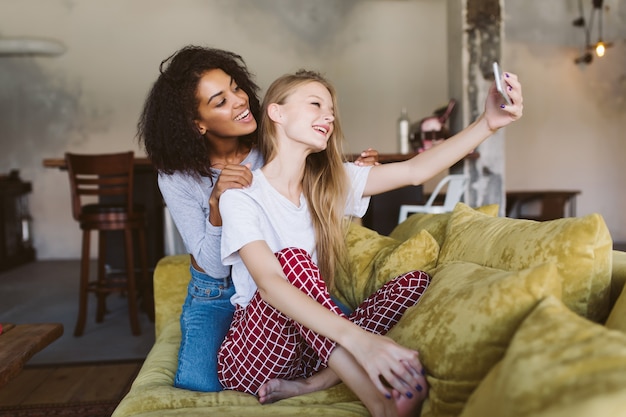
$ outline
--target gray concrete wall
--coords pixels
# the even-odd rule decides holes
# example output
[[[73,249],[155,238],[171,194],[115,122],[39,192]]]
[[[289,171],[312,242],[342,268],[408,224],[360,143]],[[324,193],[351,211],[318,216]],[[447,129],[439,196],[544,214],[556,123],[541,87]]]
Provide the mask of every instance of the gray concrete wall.
[[[0,57],[0,174],[19,167],[23,178],[34,183],[31,200],[36,248],[40,259],[79,258],[80,232],[70,213],[70,199],[66,173],[41,167],[42,158],[59,157],[67,150],[78,152],[113,151],[131,149],[141,153],[134,138],[137,118],[146,93],[156,77],[159,62],[176,49],[190,43],[216,46],[242,54],[264,89],[279,74],[305,66],[321,70],[333,80],[340,94],[341,113],[349,142],[347,151],[354,152],[371,145],[383,153],[397,151],[395,122],[403,106],[416,121],[448,101],[448,32],[459,28],[448,27],[446,2],[439,0],[178,0],[110,0],[99,2],[83,0],[0,0],[0,37],[34,36],[55,38],[67,45],[67,53],[58,57]],[[612,10],[605,24],[605,38],[617,41],[602,61],[583,68],[572,63],[579,50],[578,31],[570,25],[576,14],[574,2],[531,0],[505,0],[503,67],[519,74],[525,86],[525,119],[506,129],[505,175],[507,189],[576,188],[583,192],[579,198],[578,213],[601,212],[615,237],[626,241],[626,226],[623,211],[626,196],[615,191],[625,189],[626,174],[620,160],[625,153],[625,83],[624,8],[617,0],[605,0]]]

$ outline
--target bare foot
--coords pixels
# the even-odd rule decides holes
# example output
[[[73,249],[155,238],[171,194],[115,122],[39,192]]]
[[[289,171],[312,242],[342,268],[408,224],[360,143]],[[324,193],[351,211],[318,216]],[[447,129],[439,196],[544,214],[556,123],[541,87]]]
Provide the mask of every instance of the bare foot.
[[[397,411],[399,417],[410,417],[419,416],[422,405],[427,395],[427,388],[423,388],[419,391],[412,390],[412,396],[410,399],[408,396],[400,394],[398,391],[394,390],[393,393],[393,398],[395,402]]]
[[[277,401],[299,395],[305,394],[313,391],[316,389],[306,382],[306,379],[289,380],[281,379],[271,379],[260,387],[258,394],[258,399],[261,404],[266,404],[273,403]]]

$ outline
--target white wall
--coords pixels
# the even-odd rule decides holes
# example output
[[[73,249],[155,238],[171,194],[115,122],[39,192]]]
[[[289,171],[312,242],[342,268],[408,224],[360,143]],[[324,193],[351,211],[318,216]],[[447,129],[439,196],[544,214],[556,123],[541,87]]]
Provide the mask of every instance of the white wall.
[[[591,65],[576,65],[574,61],[580,54],[584,39],[583,29],[574,27],[571,23],[579,15],[576,1],[506,0],[506,6],[504,59],[507,67],[518,73],[524,85],[524,116],[520,122],[508,128],[506,134],[506,181],[508,190],[544,189],[582,190],[577,199],[577,215],[583,215],[596,212],[602,214],[615,241],[626,241],[626,131],[626,2],[618,0],[604,0],[608,10],[604,16],[604,40],[615,42],[603,58],[596,58]],[[583,1],[585,17],[589,17],[591,1]],[[596,42],[598,25],[596,21],[591,41]]]
[[[431,23],[445,21],[445,4],[436,0],[404,1],[306,0],[116,0],[98,1],[76,0],[0,0],[0,37],[30,36],[55,38],[67,45],[67,53],[58,57],[0,57],[0,134],[2,141],[0,172],[19,167],[22,178],[32,182],[34,190],[30,200],[34,223],[35,245],[40,259],[79,257],[80,236],[78,226],[71,217],[69,188],[65,172],[42,168],[42,158],[61,157],[65,151],[84,152],[113,151],[131,149],[141,153],[134,138],[137,119],[146,93],[157,75],[159,63],[177,49],[188,44],[210,45],[234,51],[243,56],[263,89],[279,75],[303,67],[321,70],[335,83],[340,96],[341,111],[349,144],[347,151],[354,152],[372,146],[383,152],[396,152],[395,121],[404,105],[416,119],[429,115],[432,110],[447,102],[445,49],[446,25]]]
[[[0,37],[34,36],[55,38],[67,45],[67,53],[58,57],[0,57],[0,174],[19,167],[23,179],[32,182],[31,208],[34,219],[35,244],[39,259],[79,258],[79,226],[71,219],[69,189],[66,173],[42,167],[42,158],[61,157],[65,151],[95,152],[132,149],[141,153],[134,138],[137,119],[146,93],[156,77],[160,61],[185,44],[213,45],[242,54],[263,89],[278,75],[302,67],[320,69],[335,83],[340,95],[341,113],[352,153],[371,145],[382,152],[396,152],[395,121],[404,105],[413,119],[420,119],[447,102],[446,21],[445,2],[438,0],[371,1],[359,0],[119,0],[0,0]],[[569,32],[575,12],[573,5],[556,9],[548,23],[539,18],[554,1],[507,0],[507,41],[505,45],[505,67],[520,74],[525,86],[525,119],[507,129],[507,189],[581,188],[577,213],[601,212],[616,240],[626,240],[624,204],[626,175],[618,159],[625,154],[624,83],[624,33],[602,62],[580,69],[572,63],[577,49],[564,37],[542,39],[543,24],[560,24]],[[532,26],[531,37],[523,28]]]

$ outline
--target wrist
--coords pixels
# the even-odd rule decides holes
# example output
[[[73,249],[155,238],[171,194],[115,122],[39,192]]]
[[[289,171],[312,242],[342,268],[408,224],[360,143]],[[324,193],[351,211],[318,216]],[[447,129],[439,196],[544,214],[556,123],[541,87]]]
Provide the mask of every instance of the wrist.
[[[352,354],[354,354],[354,349],[362,345],[361,337],[368,332],[350,322],[349,328],[341,332],[341,336],[336,342],[345,349]]]
[[[221,216],[219,209],[219,202],[215,199],[211,198],[209,201],[209,213],[208,220],[210,224],[214,226],[218,226],[218,227],[222,225],[222,221]]]
[[[482,113],[476,121],[475,123],[477,127],[484,130],[487,134],[489,136],[495,133],[499,130],[499,127],[493,127],[489,122],[488,118],[487,118],[485,113]]]

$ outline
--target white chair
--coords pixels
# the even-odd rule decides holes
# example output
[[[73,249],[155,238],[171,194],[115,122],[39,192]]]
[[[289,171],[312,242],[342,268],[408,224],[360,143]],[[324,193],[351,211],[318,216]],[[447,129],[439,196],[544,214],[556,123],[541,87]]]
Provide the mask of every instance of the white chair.
[[[461,174],[448,175],[439,182],[428,200],[424,205],[401,205],[400,210],[398,223],[404,222],[410,213],[440,213],[451,212],[456,204],[460,201],[464,193],[469,180],[468,176]],[[432,205],[441,190],[447,183],[447,189],[443,205]]]

